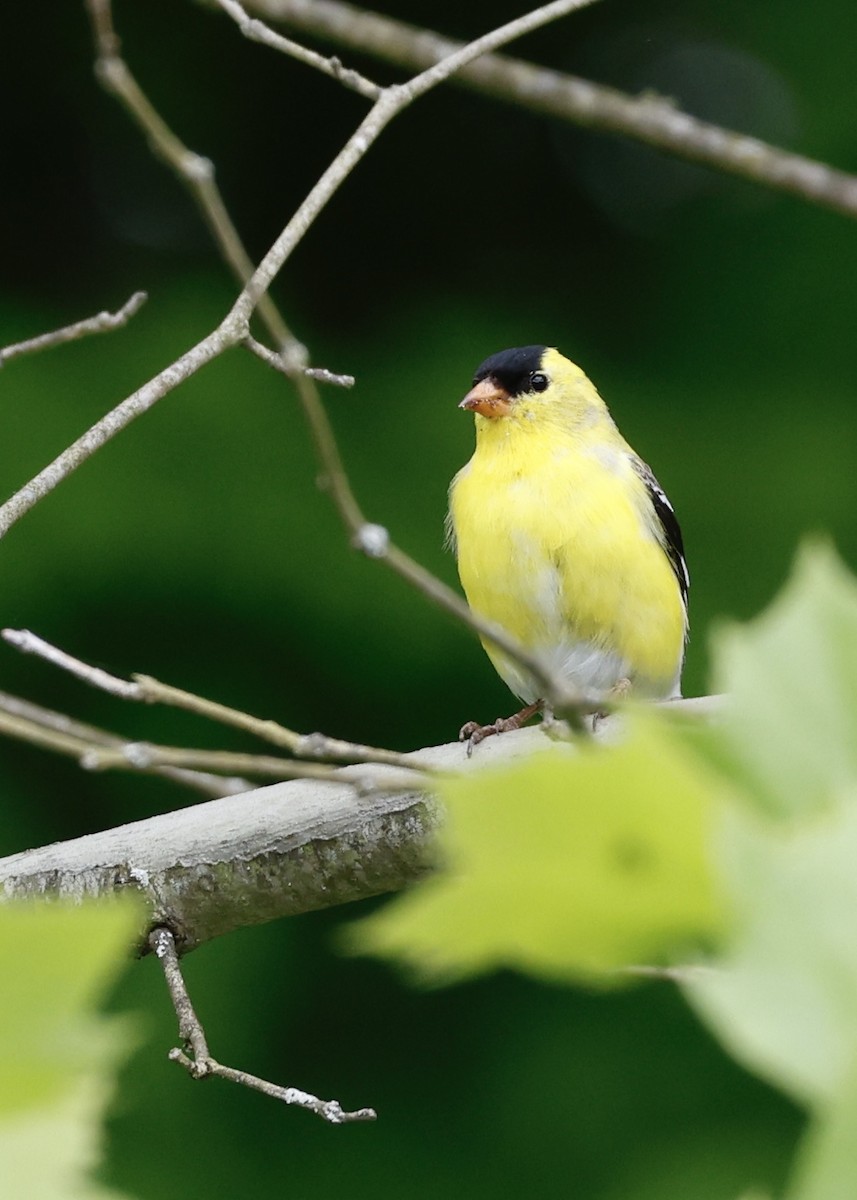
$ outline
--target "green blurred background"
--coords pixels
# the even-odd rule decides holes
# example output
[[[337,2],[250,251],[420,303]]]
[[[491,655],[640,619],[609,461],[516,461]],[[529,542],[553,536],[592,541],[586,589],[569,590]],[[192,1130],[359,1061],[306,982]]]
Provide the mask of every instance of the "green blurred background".
[[[446,87],[400,118],[347,182],[288,265],[274,293],[317,364],[358,376],[355,391],[325,396],[360,503],[402,546],[452,584],[455,566],[441,546],[446,484],[471,451],[472,424],[455,408],[476,365],[490,352],[515,344],[554,342],[589,371],[633,446],[653,465],[681,517],[693,578],[687,695],[706,691],[708,628],[719,619],[752,616],[774,595],[805,532],[826,531],[857,566],[854,299],[857,229],[851,221],[792,199]],[[501,976],[445,992],[416,992],[385,966],[337,957],[335,930],[354,913],[330,912],[234,934],[193,954],[186,972],[216,1055],[248,1070],[381,1112],[378,1125],[337,1129],[225,1084],[193,1085],[165,1060],[175,1031],[156,963],[131,968],[114,1003],[140,1013],[141,1048],[124,1074],[109,1131],[105,1179],[143,1199],[288,1193],[298,1197],[570,1195],[580,1200],[731,1200],[745,1184],[776,1184],[787,1169],[800,1115],[728,1061],[665,985],[604,998]],[[508,711],[510,700],[473,638],[382,568],[353,554],[324,495],[299,410],[284,382],[237,351],[202,372],[110,444],[16,526],[3,543],[3,625],[26,626],[115,672],[142,671],[294,726],[405,749],[450,740],[463,720]],[[52,2],[7,13],[1,79],[4,155],[0,210],[0,345],[150,292],[149,302],[126,330],[8,365],[2,372],[0,491],[10,494],[106,410],[212,328],[236,294],[189,200],[94,79],[82,5]],[[636,92],[653,88],[697,114],[857,172],[857,8],[848,0],[767,4],[619,0],[598,5],[515,46],[514,53]],[[189,3],[116,4],[130,65],[186,143],[210,158],[252,254],[260,255],[366,109],[360,98],[240,37],[227,19]],[[189,801],[158,781],[92,775],[29,748],[2,744],[0,854],[139,818]],[[3,688],[142,738],[212,746],[251,746],[179,713],[129,709],[0,646]],[[519,13],[518,5],[388,0],[388,13],[466,38]],[[380,80],[398,72],[342,55]]]

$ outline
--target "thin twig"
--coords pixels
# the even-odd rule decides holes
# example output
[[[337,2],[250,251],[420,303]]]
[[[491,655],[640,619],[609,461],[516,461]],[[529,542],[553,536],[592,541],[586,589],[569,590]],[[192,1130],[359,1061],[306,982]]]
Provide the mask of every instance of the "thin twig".
[[[415,770],[397,775],[391,774],[378,781],[352,774],[343,774],[344,768],[274,756],[228,751],[167,746],[145,742],[126,743],[119,749],[93,747],[80,757],[81,766],[88,770],[126,769],[130,766],[141,771],[148,771],[157,766],[171,766],[265,777],[277,780],[309,779],[339,785],[346,782],[359,790],[380,788],[387,791],[420,790],[426,787],[424,774]]]
[[[416,771],[431,770],[428,766],[420,763],[417,757],[398,753],[387,749],[339,739],[318,732],[301,734],[270,719],[260,718],[163,683],[149,676],[136,674],[132,677],[139,688],[139,695],[135,697],[150,703],[161,703],[195,713],[228,726],[243,730],[274,745],[287,749],[298,758],[324,760],[346,763],[380,763]]]
[[[247,323],[253,311],[309,228],[344,181],[391,121],[416,100],[458,72],[473,60],[572,12],[592,4],[596,0],[552,0],[552,2],[529,12],[474,40],[404,83],[386,87],[370,111],[319,179],[258,266],[231,310],[230,317]]]
[[[118,678],[100,668],[89,665],[53,645],[29,630],[16,630],[5,628],[0,634],[7,643],[23,653],[36,656],[98,689],[120,698],[137,700],[144,699],[137,684]]]
[[[375,1120],[377,1114],[371,1107],[346,1112],[336,1100],[324,1101],[295,1087],[283,1087],[269,1082],[249,1073],[222,1065],[211,1056],[203,1028],[196,1014],[185,983],[173,935],[167,928],[159,927],[150,932],[148,941],[151,949],[160,961],[179,1026],[179,1033],[184,1048],[174,1047],[169,1053],[170,1060],[178,1063],[195,1079],[217,1076],[259,1091],[288,1105],[304,1108],[334,1125]]]
[[[147,299],[147,293],[137,290],[120,309],[112,313],[106,310],[90,317],[61,328],[0,349],[0,367],[12,359],[26,354],[40,352],[90,335],[113,331],[122,327],[137,313]]]
[[[28,630],[3,629],[0,633],[3,640],[23,653],[33,654],[86,683],[121,699],[145,703],[159,703],[178,708],[244,731],[289,751],[299,758],[352,763],[378,763],[400,767],[409,771],[429,770],[416,757],[381,748],[330,737],[320,733],[301,734],[269,719],[263,719],[164,683],[148,675],[135,674],[130,682],[92,666],[60,649]],[[111,756],[93,756],[88,766],[120,765]],[[270,773],[277,769],[272,767],[263,772]],[[280,764],[286,760],[271,760]]]
[[[121,54],[121,42],[113,25],[111,0],[85,0],[90,19],[96,51],[96,75],[106,90],[116,97],[143,132],[153,153],[172,170],[194,199],[223,257],[242,287],[252,274],[254,265],[230,216],[215,178],[215,169],[211,160],[189,149],[168,126],[141,88]],[[296,340],[273,302],[267,296],[259,302],[259,316],[278,346],[287,347]]]
[[[455,75],[453,82],[482,94],[591,129],[623,135],[670,154],[717,169],[853,217],[857,216],[857,178],[819,161],[794,154],[750,136],[705,122],[681,110],[669,98],[647,93],[635,97],[609,87],[503,55],[490,54],[468,65]],[[420,70],[450,55],[463,44],[453,39],[337,0],[243,0],[248,8],[269,20],[280,21],[294,29],[326,38],[337,44],[411,70]]]
[[[234,334],[218,329],[199,342],[99,420],[0,507],[0,540],[14,524],[111,439],[175,388],[220,354],[229,346],[241,340],[242,334]]]
[[[84,460],[133,419],[201,367],[229,347],[247,340],[250,318],[280,270],[324,207],[394,117],[416,100],[476,58],[551,21],[590,4],[595,0],[555,0],[475,40],[404,84],[388,87],[312,189],[254,272],[219,327],[93,427],[0,508],[0,536]],[[589,704],[577,694],[570,695],[567,685],[552,676],[543,663],[517,644],[501,627],[476,617],[450,589],[390,544],[385,528],[365,521],[347,483],[329,425],[313,381],[300,371],[291,371],[316,440],[325,442],[322,458],[332,472],[332,486],[337,488],[337,503],[356,546],[372,557],[381,558],[412,584],[423,585],[438,602],[485,635],[528,670],[543,685],[542,692],[558,712],[580,723],[580,711]],[[116,57],[118,41],[112,27],[108,0],[88,0],[98,44],[110,60]],[[302,348],[295,346],[290,356],[294,363],[303,360]]]
[[[388,87],[307,196],[247,282],[229,313],[215,330],[104,417],[0,507],[0,539],[28,511],[113,436],[212,359],[247,338],[250,318],[285,262],[339,187],[369,150],[388,123],[417,98],[446,79],[474,58],[595,0],[557,0],[482,37],[404,85]],[[113,30],[108,0],[87,0],[99,49],[113,62],[119,42]]]
[[[130,761],[124,748],[129,746],[128,740],[117,735],[4,692],[0,692],[0,734],[17,739],[72,758],[80,762],[89,754],[101,748],[109,748],[122,752],[123,758],[114,765],[130,770],[145,771],[193,789],[206,797],[214,798],[246,792],[254,786],[248,779],[228,777],[172,765],[154,764],[144,769]]]
[[[247,346],[289,377],[297,388],[310,428],[321,471],[318,483],[329,495],[350,537],[351,545],[369,557],[383,562],[433,602],[484,638],[491,641],[527,670],[539,686],[539,692],[558,716],[566,717],[579,732],[585,731],[583,715],[603,709],[603,699],[581,693],[556,674],[540,655],[527,649],[498,624],[473,611],[459,595],[393,543],[386,527],[367,521],[352,490],[331,426],[314,381],[299,370],[291,369],[285,357],[272,355],[252,340],[247,338]]]
[[[248,334],[244,344],[258,357],[274,369],[290,376],[296,370],[303,372],[306,376],[319,382],[327,383],[344,388],[349,389],[355,385],[355,380],[354,376],[342,374],[335,374],[324,368],[313,368],[294,363],[291,355],[273,351]]]
[[[217,0],[221,8],[235,21],[243,35],[250,40],[266,45],[320,71],[369,100],[377,100],[382,88],[355,70],[345,68],[337,57],[327,58],[282,36],[257,19],[251,18],[237,0]]]

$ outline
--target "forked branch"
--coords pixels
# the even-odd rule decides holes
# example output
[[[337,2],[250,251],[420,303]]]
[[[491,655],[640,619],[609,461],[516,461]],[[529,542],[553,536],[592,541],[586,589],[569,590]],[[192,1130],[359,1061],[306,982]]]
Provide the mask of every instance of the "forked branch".
[[[669,98],[648,92],[636,97],[607,86],[504,55],[487,53],[458,72],[452,82],[492,98],[591,129],[625,136],[672,155],[728,173],[857,218],[857,177],[818,161],[798,155],[748,135],[704,121],[684,111]],[[410,70],[421,70],[457,51],[462,42],[338,0],[244,0],[246,7],[259,16]]]
[[[196,1014],[185,983],[173,935],[164,926],[153,930],[149,936],[149,946],[160,961],[178,1022],[183,1048],[175,1047],[169,1053],[170,1060],[179,1063],[195,1080],[210,1076],[219,1077],[261,1092],[288,1105],[299,1107],[314,1113],[332,1125],[376,1120],[376,1112],[369,1107],[347,1112],[337,1100],[322,1100],[298,1088],[280,1086],[241,1070],[225,1066],[211,1056],[203,1028]]]

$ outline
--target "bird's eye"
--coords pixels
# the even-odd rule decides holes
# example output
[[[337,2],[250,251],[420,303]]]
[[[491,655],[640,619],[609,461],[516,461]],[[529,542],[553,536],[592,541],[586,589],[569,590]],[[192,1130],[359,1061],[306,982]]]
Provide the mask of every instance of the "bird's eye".
[[[533,372],[530,377],[531,390],[538,393],[545,391],[549,385],[549,379],[547,375],[542,372]]]

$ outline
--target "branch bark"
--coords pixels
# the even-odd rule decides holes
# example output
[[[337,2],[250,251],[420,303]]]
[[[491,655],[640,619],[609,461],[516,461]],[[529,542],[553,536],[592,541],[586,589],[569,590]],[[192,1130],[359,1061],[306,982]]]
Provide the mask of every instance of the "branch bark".
[[[124,327],[139,310],[147,299],[147,293],[137,290],[117,312],[102,311],[94,316],[79,321],[51,332],[41,334],[21,342],[0,349],[0,367],[14,358],[26,354],[35,353],[74,341],[90,335],[113,331]]]
[[[439,819],[437,805],[418,790],[389,793],[361,790],[346,782],[349,773],[363,781],[390,768],[344,768],[342,785],[298,780],[200,804],[95,834],[0,859],[0,895],[4,900],[47,896],[74,902],[134,887],[146,898],[151,914],[151,925],[170,928],[182,953],[231,930],[400,889],[430,868],[432,835]],[[465,751],[456,746],[447,748],[463,757]]]
[[[456,85],[587,128],[629,137],[672,155],[718,169],[851,216],[857,217],[857,178],[824,163],[789,152],[742,133],[703,121],[681,110],[669,98],[651,94],[632,96],[619,90],[504,55],[490,53],[465,66],[451,79]],[[244,0],[246,8],[266,19],[410,70],[423,70],[461,47],[460,41],[336,0]],[[210,6],[217,0],[202,0]]]
[[[373,779],[382,785],[397,768],[370,764],[341,768],[342,784],[295,780],[230,796],[81,838],[15,854],[0,861],[0,900],[46,896],[73,901],[135,887],[147,900],[151,914],[150,928],[168,927],[182,953],[231,930],[402,889],[432,870],[434,834],[443,815],[433,796],[416,788],[384,792],[371,789]],[[458,742],[420,750],[414,756],[440,771],[459,772],[512,761],[554,744],[540,727],[511,732],[483,743],[469,761],[463,744]],[[671,702],[689,714],[706,718],[721,707],[719,696]],[[595,737],[610,741],[621,729],[621,715],[600,719]]]

